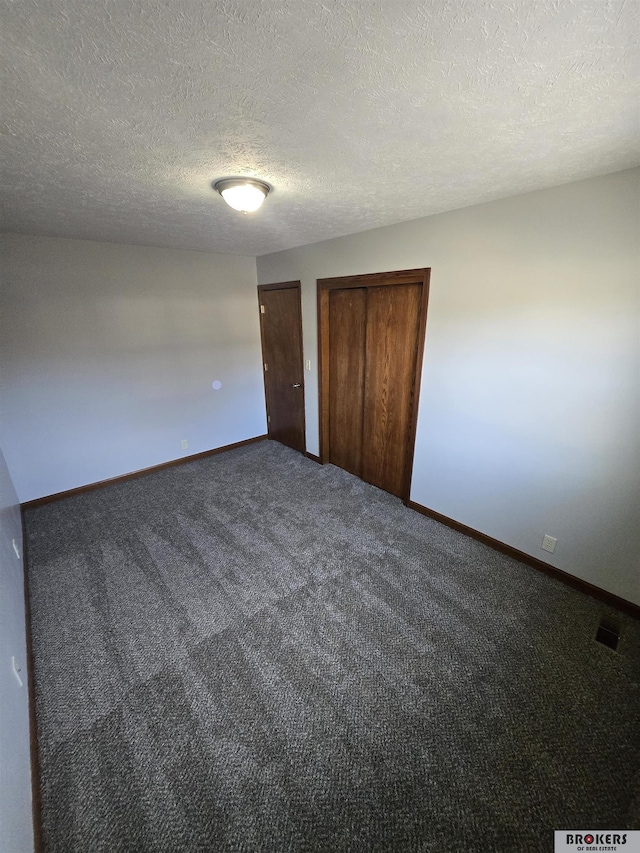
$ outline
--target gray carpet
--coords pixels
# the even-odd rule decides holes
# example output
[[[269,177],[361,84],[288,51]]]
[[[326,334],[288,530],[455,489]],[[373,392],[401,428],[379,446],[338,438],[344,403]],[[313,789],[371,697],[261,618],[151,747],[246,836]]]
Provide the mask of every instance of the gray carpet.
[[[552,851],[554,828],[640,828],[640,625],[628,617],[618,654],[593,641],[601,604],[404,507],[400,501],[332,466],[319,466],[276,442],[264,442],[45,506],[26,513],[46,853],[144,851],[280,852],[461,851]]]

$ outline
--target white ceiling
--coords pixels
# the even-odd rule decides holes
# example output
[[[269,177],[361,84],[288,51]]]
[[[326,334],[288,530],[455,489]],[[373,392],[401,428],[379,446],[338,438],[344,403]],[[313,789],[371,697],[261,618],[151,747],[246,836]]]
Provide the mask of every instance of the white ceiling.
[[[0,0],[2,91],[2,230],[253,255],[257,255],[639,165],[638,62],[639,0],[271,0]],[[257,176],[275,187],[261,211],[250,216],[233,212],[209,186],[213,179],[235,175]]]

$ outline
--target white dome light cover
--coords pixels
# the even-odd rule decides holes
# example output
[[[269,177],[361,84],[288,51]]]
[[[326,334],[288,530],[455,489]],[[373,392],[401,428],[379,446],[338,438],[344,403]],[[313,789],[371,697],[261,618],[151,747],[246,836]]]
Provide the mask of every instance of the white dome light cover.
[[[212,186],[219,193],[227,204],[234,209],[243,212],[255,212],[261,205],[272,188],[266,183],[257,179],[247,178],[230,178],[217,181]]]

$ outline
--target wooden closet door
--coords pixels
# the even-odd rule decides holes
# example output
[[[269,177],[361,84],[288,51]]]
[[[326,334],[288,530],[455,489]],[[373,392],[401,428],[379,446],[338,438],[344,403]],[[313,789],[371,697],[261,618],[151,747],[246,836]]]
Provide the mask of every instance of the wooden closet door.
[[[318,280],[319,377],[320,405],[320,462],[330,462],[409,502],[415,441],[416,420],[426,325],[430,270],[423,268],[322,279]]]
[[[413,393],[419,331],[421,287],[419,283],[393,286],[367,288],[367,306],[362,455],[362,470],[360,476],[368,482],[397,496],[402,496],[405,482],[408,449],[411,429]]]
[[[367,292],[363,287],[332,291],[329,296],[329,408],[330,412],[329,429],[330,462],[358,476],[362,476],[362,458],[366,317]]]

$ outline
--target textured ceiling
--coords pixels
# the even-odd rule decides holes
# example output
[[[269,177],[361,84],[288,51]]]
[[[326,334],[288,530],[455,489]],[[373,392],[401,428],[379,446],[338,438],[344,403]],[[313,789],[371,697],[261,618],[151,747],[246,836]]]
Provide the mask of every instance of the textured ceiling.
[[[216,0],[0,0],[2,91],[2,230],[256,255],[639,165],[638,63],[639,0]],[[212,179],[240,174],[260,177],[273,185],[274,191],[257,215],[232,212],[210,188]]]

